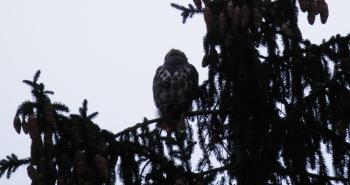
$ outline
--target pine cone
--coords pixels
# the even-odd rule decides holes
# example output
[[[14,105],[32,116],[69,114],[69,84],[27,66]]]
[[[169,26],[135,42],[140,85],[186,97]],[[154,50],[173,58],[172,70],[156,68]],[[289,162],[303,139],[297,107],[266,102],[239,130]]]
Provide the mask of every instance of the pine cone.
[[[48,128],[47,128],[44,133],[44,145],[47,146],[51,146],[53,145],[52,136],[53,135],[52,131]]]
[[[30,178],[34,181],[37,179],[37,175],[38,175],[36,170],[33,165],[29,165],[27,168],[27,173]]]
[[[239,6],[236,6],[233,11],[233,13],[231,23],[233,28],[237,28],[241,20],[241,10]]]
[[[327,3],[323,1],[319,1],[320,4],[319,7],[321,22],[323,24],[325,24],[327,21],[329,15],[329,11]]]
[[[210,58],[208,54],[205,54],[202,60],[202,67],[207,67],[210,63]]]
[[[221,12],[219,16],[219,28],[220,34],[224,35],[227,27],[227,21],[226,16],[224,12]]]
[[[233,39],[233,38],[232,34],[226,34],[225,38],[224,43],[226,47],[230,47],[232,45]]]
[[[210,8],[209,7],[205,7],[204,10],[204,19],[207,26],[208,27],[212,26],[213,24],[213,16]]]
[[[307,19],[309,23],[309,24],[313,25],[315,21],[315,17],[316,15],[312,12],[308,12]]]
[[[101,155],[97,154],[95,157],[95,162],[99,176],[103,178],[101,179],[107,180],[108,178],[108,173],[109,169],[107,160]]]
[[[234,8],[232,1],[229,1],[227,6],[226,9],[228,18],[232,19]]]
[[[250,10],[250,8],[246,5],[244,5],[241,10],[241,27],[244,28],[249,24],[251,15]]]
[[[54,114],[53,108],[51,103],[47,103],[44,108],[45,115],[45,119],[48,124],[55,130],[57,130],[57,126],[56,121]]]
[[[21,124],[23,132],[26,134],[28,134],[29,128],[28,129],[28,124],[24,119],[22,122],[22,126]]]
[[[75,162],[76,160],[75,164],[76,172],[77,176],[83,177],[87,170],[87,164],[85,160],[85,154],[81,151],[77,151],[75,155]]]
[[[36,141],[32,140],[31,147],[31,163],[37,165],[39,162],[42,151],[42,144],[38,141]]]
[[[37,119],[33,114],[29,116],[28,121],[28,131],[31,138],[31,139],[35,140],[40,138],[39,130],[38,129],[38,124]]]
[[[323,5],[325,2],[325,0],[316,0],[317,9],[320,10],[321,10]]]
[[[318,15],[319,13],[318,6],[316,1],[311,2],[309,3],[308,12],[310,13],[314,13],[312,14]]]
[[[302,12],[306,12],[308,10],[309,6],[309,1],[307,0],[299,0],[299,5]]]
[[[202,60],[202,67],[206,67],[206,66],[214,64],[218,59],[218,55],[216,50],[215,49],[211,49],[209,53],[204,55],[203,59]]]
[[[16,115],[13,122],[13,125],[17,133],[20,134],[21,130],[21,121],[18,115]]]
[[[253,8],[252,12],[253,20],[253,25],[255,29],[258,29],[260,26],[262,22],[262,17],[261,13],[257,8]]]

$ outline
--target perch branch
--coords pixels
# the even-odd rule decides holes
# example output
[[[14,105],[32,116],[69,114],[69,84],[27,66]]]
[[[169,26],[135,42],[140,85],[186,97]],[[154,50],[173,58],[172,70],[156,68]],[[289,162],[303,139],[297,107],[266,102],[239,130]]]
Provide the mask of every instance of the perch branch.
[[[149,125],[153,123],[157,123],[157,122],[161,121],[161,118],[159,118],[148,120],[145,118],[143,122],[135,124],[136,125],[127,128],[120,132],[115,134],[114,137],[116,138],[122,136],[124,134],[139,128],[145,126]],[[217,114],[222,112],[223,111],[215,110],[204,110],[202,111],[197,111],[191,112],[186,115],[187,117],[191,117],[200,115]]]

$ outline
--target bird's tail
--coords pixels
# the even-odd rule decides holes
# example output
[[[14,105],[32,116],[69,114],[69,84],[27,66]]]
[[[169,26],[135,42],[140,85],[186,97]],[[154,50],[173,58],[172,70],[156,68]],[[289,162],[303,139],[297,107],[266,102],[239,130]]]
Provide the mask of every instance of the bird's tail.
[[[181,113],[179,117],[163,117],[161,123],[160,121],[159,127],[164,130],[171,132],[177,130],[181,130],[181,131],[185,129],[185,114],[183,113]]]

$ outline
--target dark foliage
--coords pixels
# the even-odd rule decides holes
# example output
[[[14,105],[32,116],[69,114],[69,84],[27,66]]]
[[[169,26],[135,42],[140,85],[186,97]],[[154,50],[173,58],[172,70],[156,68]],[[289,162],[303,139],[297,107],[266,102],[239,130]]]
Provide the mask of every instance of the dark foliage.
[[[277,1],[261,0],[225,0],[203,1],[204,8],[201,1],[194,0],[195,5],[184,6],[176,4],[171,5],[182,12],[183,22],[197,13],[203,13],[207,29],[203,42],[204,50],[203,67],[208,67],[208,78],[200,87],[200,94],[195,103],[197,111],[188,113],[187,117],[190,122],[184,131],[167,133],[152,124],[161,121],[156,119],[144,121],[115,134],[101,128],[91,121],[98,113],[88,114],[86,99],[77,114],[65,115],[69,110],[65,105],[51,102],[49,96],[54,92],[46,90],[44,84],[38,82],[40,72],[36,73],[32,81],[27,80],[23,82],[32,88],[33,101],[26,101],[19,106],[14,121],[14,127],[18,133],[23,132],[30,135],[31,141],[31,158],[20,160],[13,154],[0,162],[0,176],[6,172],[8,177],[21,165],[29,164],[27,170],[33,184],[60,185],[115,184],[117,175],[123,183],[128,185],[135,184],[228,184],[249,185],[272,184],[331,184],[335,182],[349,184],[350,148],[349,138],[350,106],[350,52],[349,48],[350,36],[335,36],[319,45],[313,44],[303,38],[298,26],[298,3],[302,11],[307,11],[309,24],[313,24],[318,14],[323,24],[327,21],[328,11],[326,2],[322,0]],[[200,150],[201,159],[197,162],[192,159],[196,145]],[[326,164],[327,156],[331,156],[332,165]],[[266,54],[260,54],[264,47]]]

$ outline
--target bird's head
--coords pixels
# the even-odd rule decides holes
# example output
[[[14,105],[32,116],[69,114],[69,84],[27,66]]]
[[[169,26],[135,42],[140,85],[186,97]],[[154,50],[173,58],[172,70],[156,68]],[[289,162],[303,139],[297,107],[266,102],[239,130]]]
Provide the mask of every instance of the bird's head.
[[[182,51],[175,49],[171,49],[166,55],[164,60],[164,64],[167,65],[181,65],[189,62],[188,61],[188,60],[186,56]]]

